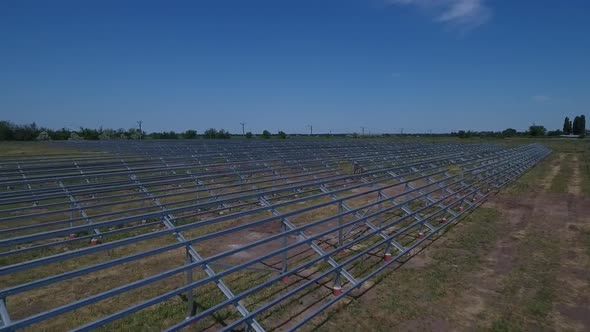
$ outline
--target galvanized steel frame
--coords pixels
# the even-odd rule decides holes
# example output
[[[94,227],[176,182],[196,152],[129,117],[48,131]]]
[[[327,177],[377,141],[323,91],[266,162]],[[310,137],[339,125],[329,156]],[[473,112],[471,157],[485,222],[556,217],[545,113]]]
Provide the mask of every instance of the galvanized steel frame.
[[[388,266],[394,264],[480,204],[489,196],[546,157],[551,152],[541,145],[535,144],[508,149],[492,144],[430,144],[417,142],[288,140],[284,141],[189,142],[71,142],[61,145],[96,152],[78,152],[21,158],[1,158],[0,167],[0,205],[0,258],[12,263],[0,267],[0,277],[13,275],[48,264],[67,261],[166,236],[173,236],[178,242],[149,249],[27,282],[14,284],[0,290],[0,331],[23,328],[126,292],[144,287],[181,273],[186,273],[186,284],[76,328],[81,331],[90,330],[182,294],[187,296],[187,318],[168,328],[176,331],[230,306],[241,315],[222,329],[227,330],[241,326],[258,331],[264,331],[264,325],[258,321],[262,314],[314,285],[330,283],[333,298],[296,321],[289,329],[299,328]],[[93,295],[15,320],[11,318],[6,300],[33,290],[174,250],[185,249],[186,264]],[[207,257],[200,254],[194,245],[279,222],[280,230],[265,237]],[[302,270],[320,266],[322,261],[328,263],[312,278],[285,285],[282,293],[250,310],[242,299],[299,275]],[[268,271],[273,276],[236,294],[221,278],[245,271]],[[193,300],[196,291],[212,281],[227,299],[197,313]],[[265,245],[279,243],[277,248],[248,260],[230,263],[226,261],[230,256]],[[11,258],[69,245],[78,245],[75,249],[27,260],[12,262]],[[337,206],[337,213],[303,223],[290,220],[312,212],[323,211]],[[192,237],[182,234],[236,220],[235,225]],[[383,260],[365,274],[352,272],[361,261],[376,258]],[[315,254],[299,262],[288,254],[308,246]],[[195,281],[194,271],[197,267],[207,274]],[[120,208],[116,206],[142,203],[140,208]],[[165,228],[148,231],[157,222]],[[298,242],[289,243],[288,238],[298,236]],[[275,268],[270,262],[278,258],[280,264]],[[87,239],[94,245],[80,246]],[[259,213],[271,213],[266,217],[260,218]],[[342,257],[343,251],[353,254]]]

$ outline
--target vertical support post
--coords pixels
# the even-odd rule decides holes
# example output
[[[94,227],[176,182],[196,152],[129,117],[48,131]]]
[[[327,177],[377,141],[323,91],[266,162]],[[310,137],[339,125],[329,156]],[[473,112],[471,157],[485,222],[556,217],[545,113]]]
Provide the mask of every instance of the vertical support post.
[[[280,218],[281,226],[281,232],[283,235],[281,238],[282,246],[283,250],[288,245],[287,240],[287,236],[285,233],[287,230],[287,225],[286,225],[284,220]],[[288,255],[287,251],[283,251],[281,254],[281,274],[283,274],[288,270],[287,259],[288,259]],[[285,283],[288,283],[288,278],[285,274],[281,280]]]
[[[6,306],[6,298],[4,297],[0,299],[0,327],[5,326],[11,324],[11,319]]]
[[[341,267],[339,266],[335,272],[333,290],[333,295],[338,296],[342,293],[341,280]],[[343,253],[340,251],[343,245],[343,233],[342,228],[339,228],[338,233],[338,246],[337,253]],[[338,225],[341,226],[343,222],[342,214],[345,210],[342,202],[339,202],[339,213],[340,215],[338,219]]]
[[[338,234],[338,251],[340,254],[340,251],[343,245],[344,240],[343,237],[343,228],[339,227]],[[343,202],[339,202],[339,213],[340,215],[338,219],[338,225],[340,226],[343,224],[343,219],[342,215],[345,211],[344,207],[342,203]]]
[[[198,178],[195,178],[196,188],[197,192],[196,193],[196,204],[199,204],[200,196],[200,186]]]
[[[384,261],[387,262],[391,261],[392,257],[391,250],[391,241],[388,241],[386,245],[384,257]]]
[[[187,319],[195,315],[196,313],[196,309],[194,299],[194,289],[191,289],[187,291]],[[187,285],[192,283],[193,281],[193,269],[190,269],[186,271],[186,279]],[[186,263],[189,264],[193,263],[193,260],[192,256],[189,251],[189,247],[187,245],[186,250]]]
[[[74,206],[71,202],[70,205],[70,211],[71,209],[70,218],[70,227],[73,227],[73,221],[72,221],[74,217]]]
[[[447,220],[448,208],[444,208],[446,209],[443,209],[443,212],[441,217],[440,222],[445,223]]]
[[[465,197],[461,198],[460,203],[458,208],[461,214],[463,212],[464,208],[464,198]]]
[[[276,170],[272,170],[273,175],[273,179],[272,190],[275,190],[276,186],[276,181],[278,174]]]
[[[333,294],[334,296],[338,296],[342,294],[341,280],[340,277],[341,272],[339,267],[335,272],[333,290]]]
[[[378,193],[378,209],[379,211],[383,211],[383,205],[382,203],[384,196],[381,190],[379,190]],[[378,223],[381,224],[385,221],[384,220],[381,222]]]

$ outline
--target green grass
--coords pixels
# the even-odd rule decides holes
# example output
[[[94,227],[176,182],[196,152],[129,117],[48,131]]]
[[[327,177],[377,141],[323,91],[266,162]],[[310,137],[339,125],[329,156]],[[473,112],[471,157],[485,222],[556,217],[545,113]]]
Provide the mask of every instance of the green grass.
[[[518,264],[502,282],[499,301],[495,304],[494,309],[499,311],[494,320],[491,326],[491,331],[518,331],[551,329],[549,315],[553,307],[553,303],[556,297],[557,283],[557,277],[560,255],[560,242],[547,233],[532,226],[523,239],[519,243],[515,257],[519,257]],[[489,311],[483,315],[489,315]]]
[[[68,153],[72,153],[79,154],[83,153],[82,151],[74,148],[70,148],[53,146],[49,143],[43,142],[0,142],[0,157],[22,157],[38,155],[64,154]]]
[[[516,181],[511,184],[503,190],[504,193],[514,195],[530,192],[535,190],[539,190],[542,186],[541,179],[545,178],[550,171],[551,167],[551,163],[559,156],[557,154],[553,153],[543,161],[535,166],[529,170]]]
[[[377,289],[372,290],[377,298],[371,300],[371,304],[363,303],[363,297],[354,300],[346,307],[338,312],[319,328],[323,331],[334,331],[341,330],[343,326],[356,326],[355,330],[363,331],[368,330],[382,331],[389,330],[400,322],[417,319],[425,315],[434,315],[433,309],[441,305],[448,296],[452,296],[467,283],[466,276],[482,264],[486,253],[490,251],[501,233],[502,222],[498,210],[481,207],[476,210],[457,227],[450,230],[444,236],[448,238],[436,250],[428,251],[432,258],[427,268],[419,269],[403,266],[395,271],[379,275],[376,279]],[[421,259],[421,257],[415,257],[411,259]],[[421,252],[418,256],[426,254]]]
[[[579,160],[581,180],[581,185],[582,193],[586,196],[590,197],[590,145],[589,143],[587,149],[580,155]]]
[[[583,231],[583,239],[586,252],[587,255],[590,259],[590,228],[588,228]],[[588,264],[590,265],[590,260],[589,258]]]
[[[469,284],[466,277],[479,269],[486,254],[493,249],[494,244],[503,233],[504,222],[496,210],[480,207],[459,226],[446,234],[446,241],[428,254],[434,259],[428,263],[428,269],[413,269],[403,267],[395,272],[379,276],[378,297],[370,307],[360,300],[355,300],[339,314],[345,318],[336,317],[321,328],[327,330],[342,329],[342,325],[348,318],[350,324],[365,324],[360,330],[383,330],[404,320],[416,319],[426,315],[440,315],[443,320],[446,309],[436,311],[432,308],[444,303],[460,289]],[[508,275],[502,289],[502,304],[493,307],[508,307],[493,322],[491,329],[495,331],[510,331],[527,329],[526,322],[532,320],[545,324],[555,296],[555,268],[550,268],[554,263],[560,244],[549,241],[545,234],[533,232],[526,237],[519,249],[518,257],[529,257],[514,272]],[[551,169],[550,163],[559,153],[578,154],[583,192],[590,196],[590,153],[588,140],[524,139],[506,140],[484,140],[509,145],[540,142],[554,150],[554,154],[528,172],[509,188],[508,192],[515,194],[528,192],[539,187],[539,180],[544,178]],[[186,312],[186,304],[177,298],[116,322],[109,327],[122,330],[147,329],[160,330],[168,323],[181,321]],[[55,148],[47,149],[45,143],[32,142],[0,144],[0,156],[31,155],[45,153],[81,153],[75,150]],[[219,296],[200,298],[202,308],[211,306]],[[559,176],[570,177],[572,173],[564,161]],[[480,139],[459,140],[460,139],[436,140],[471,143],[484,142]],[[568,181],[562,179],[552,190],[564,193],[562,184],[567,185]],[[585,235],[586,247],[590,256],[590,230]],[[377,320],[372,315],[376,312],[386,316],[388,321]],[[523,288],[530,291],[524,299],[516,295]],[[215,317],[220,320],[233,317],[233,311],[227,311],[227,317]],[[239,288],[244,285],[232,284],[233,287]],[[347,165],[341,165],[345,171]]]
[[[568,193],[568,186],[570,182],[570,179],[572,175],[572,166],[573,154],[568,154],[560,161],[560,167],[559,171],[552,180],[550,188],[550,192],[561,193]]]

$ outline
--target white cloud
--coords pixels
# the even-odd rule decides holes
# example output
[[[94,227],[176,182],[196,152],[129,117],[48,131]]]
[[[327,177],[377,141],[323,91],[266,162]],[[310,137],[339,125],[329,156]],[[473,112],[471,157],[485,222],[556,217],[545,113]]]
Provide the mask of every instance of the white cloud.
[[[532,97],[532,101],[539,103],[553,103],[551,104],[560,103],[568,103],[572,100],[569,97],[557,96],[539,93],[540,94],[533,95]]]
[[[468,27],[475,27],[488,22],[491,17],[492,10],[484,4],[484,0],[385,0],[386,4],[400,6],[415,6],[421,9],[430,12],[434,21],[443,23],[463,26]]]
[[[537,102],[546,102],[551,100],[552,98],[546,95],[542,94],[537,94],[532,97],[533,100]]]

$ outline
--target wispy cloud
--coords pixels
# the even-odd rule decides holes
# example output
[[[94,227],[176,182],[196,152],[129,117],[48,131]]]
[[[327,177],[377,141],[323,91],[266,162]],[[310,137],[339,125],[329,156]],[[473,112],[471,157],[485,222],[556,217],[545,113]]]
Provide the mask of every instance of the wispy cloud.
[[[533,101],[541,103],[544,103],[550,101],[552,98],[546,95],[542,94],[537,94],[532,97]]]
[[[555,96],[540,93],[532,96],[532,101],[539,103],[566,103],[570,101],[569,97]]]
[[[385,0],[386,4],[400,6],[415,6],[422,10],[428,11],[433,17],[434,21],[446,24],[472,28],[479,26],[489,21],[492,15],[492,11],[489,7],[485,5],[484,0]]]

